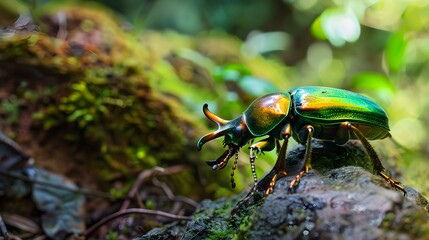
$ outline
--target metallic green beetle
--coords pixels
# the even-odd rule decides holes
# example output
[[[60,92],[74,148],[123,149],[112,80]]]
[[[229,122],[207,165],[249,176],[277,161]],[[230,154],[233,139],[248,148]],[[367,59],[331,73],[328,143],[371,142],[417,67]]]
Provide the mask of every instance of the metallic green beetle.
[[[312,138],[334,142],[341,145],[352,139],[359,139],[365,148],[371,160],[375,173],[379,175],[393,187],[405,193],[404,187],[397,181],[392,179],[385,174],[383,165],[368,140],[383,139],[391,136],[389,132],[388,118],[384,110],[375,101],[356,93],[340,89],[311,86],[294,88],[286,92],[268,94],[257,99],[248,107],[242,115],[230,121],[222,119],[209,111],[207,103],[203,107],[203,111],[206,116],[218,125],[218,130],[202,137],[196,145],[199,151],[206,142],[225,135],[224,145],[229,147],[217,160],[207,161],[207,164],[215,169],[221,169],[225,167],[231,157],[236,155],[231,175],[231,183],[233,188],[235,187],[234,178],[234,171],[236,167],[239,149],[257,137],[268,136],[250,146],[250,160],[255,186],[257,182],[254,163],[257,153],[273,150],[276,146],[280,146],[279,140],[284,140],[274,167],[275,174],[271,180],[269,187],[266,191],[266,195],[270,194],[279,175],[286,174],[285,163],[288,140],[291,136],[299,143],[306,145],[305,164],[302,170],[290,184],[289,189],[295,187],[304,174],[311,170],[311,162]]]

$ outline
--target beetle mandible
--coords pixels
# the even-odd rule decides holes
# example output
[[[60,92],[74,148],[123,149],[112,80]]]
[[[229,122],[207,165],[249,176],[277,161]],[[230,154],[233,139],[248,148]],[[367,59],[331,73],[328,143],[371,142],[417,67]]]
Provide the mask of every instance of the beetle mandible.
[[[207,161],[207,164],[215,169],[221,169],[225,167],[231,157],[236,155],[231,175],[231,183],[233,188],[235,187],[234,178],[234,171],[237,165],[238,151],[249,142],[252,142],[250,148],[250,160],[253,177],[256,185],[257,181],[254,162],[256,158],[256,154],[271,150],[280,145],[279,141],[284,140],[280,150],[278,158],[273,169],[275,173],[264,195],[268,195],[272,192],[276,181],[280,174],[286,175],[285,165],[288,140],[292,136],[298,143],[306,145],[305,162],[302,170],[289,185],[289,189],[295,187],[299,181],[311,168],[312,138],[327,141],[332,141],[340,145],[344,144],[351,139],[360,140],[369,155],[375,173],[379,175],[394,188],[405,192],[404,188],[397,180],[393,180],[384,172],[384,168],[374,149],[368,141],[390,137],[387,113],[375,102],[362,95],[350,91],[334,88],[313,86],[297,87],[285,92],[274,93],[263,96],[253,101],[243,114],[232,120],[225,120],[210,112],[206,103],[203,107],[203,111],[206,117],[218,125],[218,130],[203,136],[196,145],[199,151],[206,142],[224,136],[224,145],[229,148],[216,160]],[[254,144],[253,138],[267,136]]]

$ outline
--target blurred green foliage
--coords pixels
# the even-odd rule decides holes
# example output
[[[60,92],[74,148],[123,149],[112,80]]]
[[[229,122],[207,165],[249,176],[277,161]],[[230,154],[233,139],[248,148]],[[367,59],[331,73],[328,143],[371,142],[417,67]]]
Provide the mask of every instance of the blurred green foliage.
[[[176,0],[144,1],[128,0],[121,1],[99,0],[106,7],[96,6],[106,12],[113,10],[109,16],[92,12],[86,14],[83,6],[79,9],[81,18],[87,19],[68,29],[68,41],[80,44],[84,42],[94,44],[84,48],[72,47],[74,55],[69,55],[63,41],[57,39],[53,41],[40,36],[31,36],[27,41],[34,44],[23,56],[38,56],[46,60],[39,65],[49,68],[55,67],[59,73],[75,73],[86,71],[80,80],[71,84],[70,93],[58,103],[62,121],[73,122],[91,138],[106,139],[103,135],[93,134],[103,130],[94,130],[120,112],[125,116],[133,111],[136,115],[126,121],[148,118],[147,114],[136,114],[141,111],[133,94],[124,93],[103,81],[113,75],[113,79],[126,79],[138,75],[141,81],[148,81],[150,88],[166,97],[167,101],[179,100],[182,109],[202,122],[204,118],[200,107],[207,101],[211,110],[226,119],[238,116],[255,97],[271,91],[286,90],[294,86],[319,85],[348,89],[368,95],[381,104],[388,112],[393,138],[406,148],[399,150],[403,158],[397,163],[403,170],[405,184],[415,186],[427,194],[429,143],[428,125],[429,121],[429,99],[427,95],[429,88],[429,0],[396,1],[382,0],[363,1],[345,0],[319,1],[311,0],[257,1],[220,1]],[[50,12],[51,0],[36,1],[35,9],[43,31],[53,36],[60,34],[58,8]],[[150,146],[128,145],[125,156],[136,164],[151,157]],[[59,125],[57,111],[46,109],[34,115],[43,119],[46,128]],[[14,112],[17,107],[13,99],[2,100],[6,112],[10,112],[10,121],[16,119]],[[257,163],[259,176],[271,167],[272,156],[268,162],[262,156]],[[11,48],[0,56],[6,58],[20,53]],[[126,126],[111,126],[121,136]],[[111,147],[101,145],[100,151],[110,151]],[[149,118],[143,123],[150,127],[153,120]],[[248,162],[245,156],[240,158],[240,163]],[[246,163],[242,172],[248,174]],[[226,189],[219,189],[219,195],[223,194]],[[87,32],[86,38],[81,36],[81,32]],[[52,55],[44,55],[49,48]],[[238,181],[238,187],[247,184]],[[16,41],[15,46],[26,43]],[[215,128],[209,122],[206,127]],[[75,22],[69,21],[68,27]],[[207,188],[217,188],[213,185]]]

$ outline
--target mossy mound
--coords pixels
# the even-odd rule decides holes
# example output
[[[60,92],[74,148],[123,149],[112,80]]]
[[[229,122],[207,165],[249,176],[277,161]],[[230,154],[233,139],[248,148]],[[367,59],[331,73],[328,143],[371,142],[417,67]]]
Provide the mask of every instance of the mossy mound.
[[[203,161],[216,156],[209,153],[222,151],[219,144],[208,144],[206,150],[201,153],[196,151],[195,144],[200,137],[209,131],[201,111],[202,104],[208,101],[217,106],[219,113],[227,118],[240,113],[243,109],[241,100],[236,97],[226,98],[222,96],[244,95],[236,92],[237,88],[219,78],[212,78],[217,69],[229,64],[239,64],[244,68],[248,68],[248,75],[259,71],[254,63],[273,62],[259,57],[248,59],[241,54],[239,40],[224,34],[212,33],[193,38],[172,32],[133,32],[125,28],[125,24],[111,12],[97,5],[86,4],[77,6],[56,4],[40,10],[36,17],[26,24],[38,27],[26,28],[10,26],[12,34],[0,40],[1,86],[4,90],[1,95],[2,116],[5,120],[1,125],[3,130],[25,148],[29,149],[39,165],[70,177],[83,185],[93,184],[92,180],[101,176],[104,181],[132,179],[144,169],[182,164],[188,165],[188,170],[171,180],[172,187],[177,189],[179,193],[197,197],[207,194],[224,195],[230,192],[228,176],[218,181],[219,173],[212,174]],[[285,68],[279,65],[277,70],[270,73],[282,76]],[[250,97],[239,98],[249,102],[252,95],[245,92]],[[89,179],[74,176],[84,173]],[[280,86],[280,77],[276,81]]]

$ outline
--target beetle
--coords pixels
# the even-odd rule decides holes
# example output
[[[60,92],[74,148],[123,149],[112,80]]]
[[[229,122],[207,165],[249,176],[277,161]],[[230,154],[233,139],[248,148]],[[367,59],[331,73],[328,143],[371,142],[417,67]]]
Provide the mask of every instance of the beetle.
[[[203,107],[203,111],[206,117],[218,125],[218,130],[203,136],[197,143],[197,147],[200,151],[203,145],[209,141],[224,136],[223,144],[229,148],[217,159],[206,162],[214,169],[221,169],[225,167],[231,157],[235,155],[235,159],[231,174],[231,185],[235,188],[234,175],[240,148],[250,142],[250,161],[255,187],[257,183],[254,163],[256,158],[256,154],[272,150],[280,145],[279,141],[284,140],[279,152],[277,160],[273,168],[274,174],[264,195],[269,195],[273,190],[276,181],[280,174],[286,175],[285,165],[288,140],[291,137],[307,147],[304,156],[305,162],[302,169],[290,183],[289,190],[297,186],[300,180],[312,167],[311,162],[312,142],[313,138],[325,141],[332,141],[339,145],[344,144],[350,140],[360,140],[371,160],[374,173],[380,176],[395,189],[400,190],[406,193],[404,188],[399,181],[391,179],[384,171],[385,170],[378,156],[368,140],[384,139],[391,136],[386,112],[373,100],[357,93],[341,89],[317,86],[295,87],[286,92],[271,93],[254,100],[242,114],[233,120],[225,120],[210,112],[206,103]],[[265,136],[262,140],[252,143],[255,138]]]

